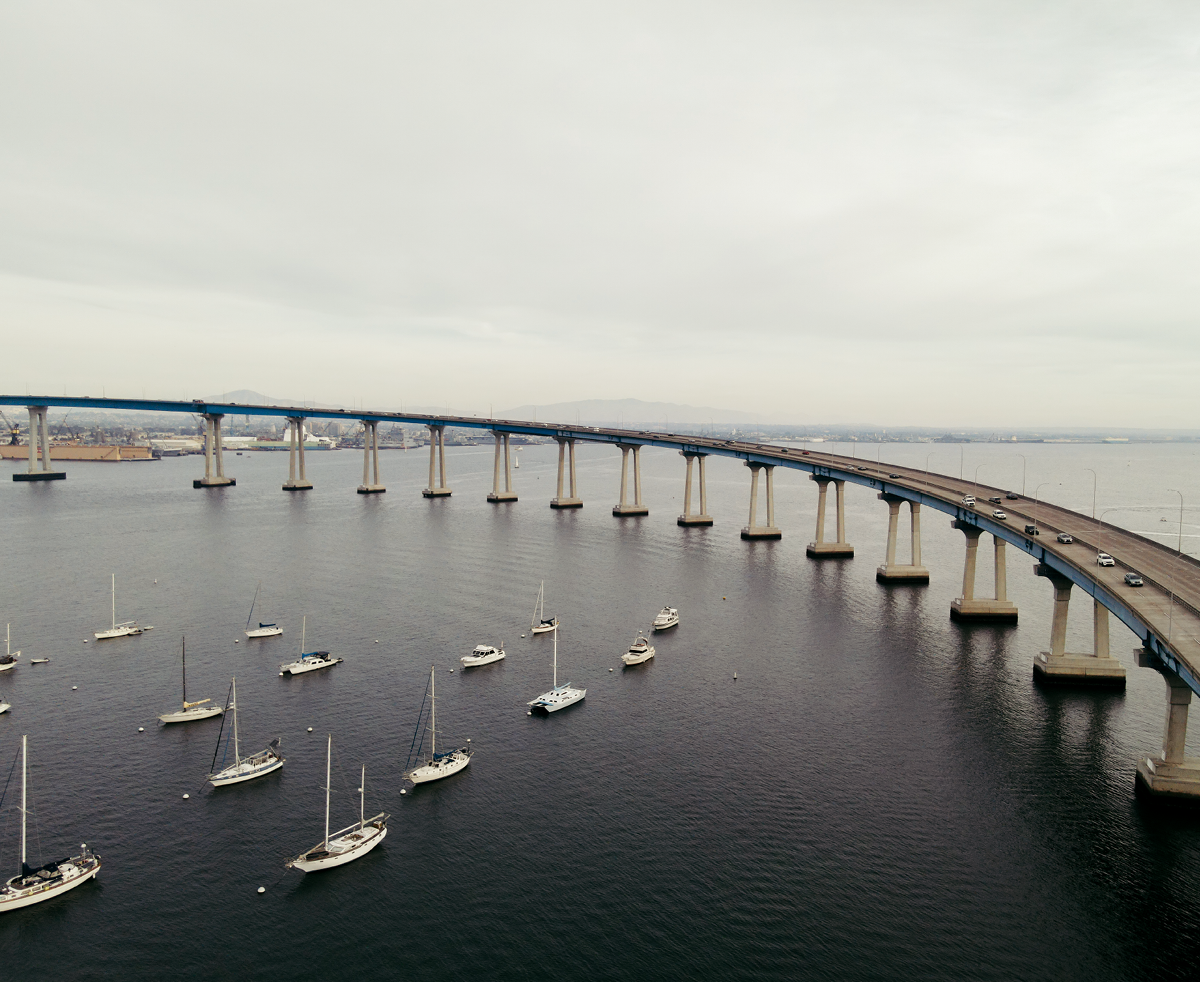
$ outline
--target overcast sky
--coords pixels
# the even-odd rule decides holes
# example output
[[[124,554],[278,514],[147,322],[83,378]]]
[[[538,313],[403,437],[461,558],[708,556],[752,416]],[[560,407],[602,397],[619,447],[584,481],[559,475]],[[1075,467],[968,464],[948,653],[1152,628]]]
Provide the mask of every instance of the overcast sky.
[[[1200,350],[1200,3],[1187,2],[901,2],[462,2],[5,2],[0,8],[0,391],[191,397],[242,388],[321,403],[449,406],[466,413],[580,398],[636,398],[728,407],[784,421],[978,426],[1095,425],[1196,427]]]

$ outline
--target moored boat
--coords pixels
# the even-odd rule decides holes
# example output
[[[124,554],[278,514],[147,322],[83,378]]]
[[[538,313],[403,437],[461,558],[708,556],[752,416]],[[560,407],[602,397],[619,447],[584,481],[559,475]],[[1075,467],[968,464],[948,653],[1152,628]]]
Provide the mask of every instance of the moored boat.
[[[299,658],[291,662],[281,664],[279,673],[281,677],[286,674],[296,675],[331,667],[343,661],[340,657],[334,656],[328,651],[303,652],[306,634],[306,617],[302,623],[301,653]]]
[[[678,625],[679,621],[678,609],[671,607],[664,607],[655,618],[652,626],[654,631],[663,631]]]
[[[528,703],[530,707],[543,710],[548,713],[553,713],[583,700],[586,696],[586,689],[582,689],[565,684],[560,687],[557,683],[557,626],[554,631],[553,678],[553,688]]]
[[[627,666],[644,663],[655,656],[655,650],[644,637],[639,635],[631,645],[626,653],[622,655],[622,661]]]
[[[240,749],[237,710],[236,677],[231,682],[227,706],[232,717],[232,732],[234,755],[234,763],[216,770],[217,756],[221,749],[224,723],[218,737],[213,760],[207,780],[216,787],[242,782],[264,776],[282,767],[285,761],[279,752],[280,738],[276,738],[263,750],[243,758],[240,754]],[[228,753],[228,736],[224,742]]]
[[[462,656],[460,660],[464,667],[476,667],[493,663],[504,659],[506,655],[502,646],[498,648],[490,645],[481,644],[476,646],[470,654]]]
[[[11,651],[10,634],[10,625],[6,625],[6,653],[0,657],[0,672],[12,670],[17,666],[17,660],[21,654],[20,649],[15,653]]]
[[[439,754],[436,749],[436,705],[435,668],[431,666],[430,680],[427,689],[430,709],[427,726],[422,730],[422,724],[425,718],[424,700],[419,714],[408,759],[403,776],[415,785],[448,777],[464,769],[471,761],[472,751],[469,738],[466,746]],[[426,731],[431,737],[431,749],[428,756],[423,755],[424,735]]]
[[[542,581],[531,621],[530,629],[532,634],[538,634],[553,631],[558,627],[558,617],[544,618],[544,581]]]
[[[220,706],[210,705],[211,699],[207,698],[189,703],[186,698],[186,642],[184,637],[181,641],[182,686],[182,706],[180,711],[164,714],[158,717],[162,723],[167,724],[188,722],[206,719],[220,714],[224,711]]]
[[[261,586],[261,580],[257,587],[248,616],[244,633],[248,639],[258,639],[283,635],[283,629],[273,622],[269,623],[259,622],[257,628],[249,628]]]
[[[153,629],[153,626],[141,626],[136,620],[132,620],[118,623],[115,619],[115,572],[112,576],[112,625],[110,629],[94,633],[94,637],[98,640],[103,640],[129,636],[136,636]]]

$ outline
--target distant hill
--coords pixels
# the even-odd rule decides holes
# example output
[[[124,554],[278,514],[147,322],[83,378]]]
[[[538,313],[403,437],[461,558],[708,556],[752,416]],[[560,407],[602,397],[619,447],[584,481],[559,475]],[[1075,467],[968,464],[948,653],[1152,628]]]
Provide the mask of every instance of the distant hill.
[[[591,425],[648,424],[661,429],[667,429],[669,424],[699,425],[718,424],[750,424],[775,422],[771,416],[726,409],[630,399],[593,399],[542,405],[525,405],[497,412],[497,418],[533,421],[572,423],[577,421]]]

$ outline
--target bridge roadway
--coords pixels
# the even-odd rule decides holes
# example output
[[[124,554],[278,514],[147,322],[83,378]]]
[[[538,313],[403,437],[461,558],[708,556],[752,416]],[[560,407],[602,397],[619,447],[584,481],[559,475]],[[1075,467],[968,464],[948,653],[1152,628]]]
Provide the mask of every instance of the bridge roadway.
[[[1138,664],[1162,670],[1168,682],[1200,694],[1200,562],[1135,533],[1058,506],[1028,499],[1007,500],[1005,490],[907,467],[835,455],[824,451],[662,432],[485,418],[320,408],[309,406],[279,406],[105,398],[0,395],[0,405],[103,409],[202,415],[246,415],[456,427],[632,447],[655,446],[693,454],[737,458],[749,464],[779,466],[863,487],[945,513],[962,526],[973,526],[1029,554],[1053,580],[1069,581],[1121,620],[1143,642]],[[1123,577],[1127,571],[1139,572],[1146,584],[1140,588],[1126,586]],[[1095,554],[1101,549],[1115,558],[1115,567],[1098,567]],[[1175,689],[1170,689],[1168,731],[1175,725]],[[1184,702],[1177,758],[1181,758],[1187,706]],[[1075,542],[1062,545],[1054,538],[1059,531],[1070,532]],[[966,494],[975,494],[979,503],[973,508],[961,503]],[[1025,534],[1025,525],[1036,522],[1041,535]],[[1196,789],[1189,794],[1200,794],[1200,766],[1196,764]],[[991,517],[998,507],[1008,514],[1007,521]],[[1002,497],[1000,506],[986,501],[991,496]]]

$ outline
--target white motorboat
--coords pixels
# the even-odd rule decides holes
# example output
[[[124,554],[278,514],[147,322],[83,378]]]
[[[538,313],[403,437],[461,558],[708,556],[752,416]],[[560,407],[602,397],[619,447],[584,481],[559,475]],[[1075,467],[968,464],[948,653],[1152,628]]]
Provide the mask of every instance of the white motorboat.
[[[671,607],[664,607],[656,617],[653,622],[653,630],[657,632],[669,629],[678,625],[679,621],[678,609]]]
[[[469,655],[462,656],[460,660],[464,667],[476,667],[489,664],[504,659],[506,655],[502,647],[498,648],[493,646],[481,644],[476,646]]]
[[[250,624],[261,586],[261,580],[258,585],[248,616],[244,633],[248,639],[258,639],[270,637],[282,636],[284,630],[275,623],[258,622],[258,628],[250,628]]]
[[[217,755],[221,749],[224,724],[218,738],[213,760],[207,780],[216,787],[239,783],[263,776],[281,768],[285,761],[279,752],[280,739],[276,738],[263,750],[242,759],[240,751],[237,712],[236,677],[232,681],[227,705],[233,720],[232,728],[234,763],[216,771]],[[225,738],[225,748],[228,753],[228,737]]]
[[[19,650],[15,653],[11,651],[10,638],[10,625],[6,625],[6,652],[4,656],[0,657],[0,672],[12,670],[16,667],[17,661],[22,652]]]
[[[327,651],[303,652],[306,634],[306,617],[302,623],[301,657],[293,662],[281,664],[279,673],[281,677],[286,674],[295,675],[331,667],[343,661],[340,657],[333,656]]]
[[[11,708],[11,704],[8,703],[0,699],[0,715],[6,712]]]
[[[532,634],[538,634],[553,631],[558,627],[558,617],[544,618],[544,581],[542,581],[531,621],[530,629]]]
[[[464,769],[470,763],[472,752],[469,739],[466,746],[439,755],[436,750],[436,708],[435,669],[432,665],[427,693],[430,707],[428,721],[425,731],[429,733],[431,740],[431,749],[428,756],[423,756],[424,733],[421,726],[425,719],[425,705],[423,700],[403,777],[411,781],[414,785],[448,777]],[[418,733],[422,739],[418,744]]]
[[[22,761],[21,818],[21,863],[18,875],[8,880],[0,890],[0,913],[24,907],[53,898],[72,889],[95,877],[101,869],[101,857],[91,852],[84,843],[79,855],[46,864],[35,869],[27,864],[26,831],[28,811],[27,798],[27,736],[22,736]]]
[[[189,703],[186,699],[186,644],[185,639],[181,639],[182,685],[182,707],[180,711],[160,715],[159,719],[163,724],[181,723],[205,719],[221,714],[223,710],[220,706],[210,705],[211,700],[207,698]]]
[[[554,684],[552,689],[527,704],[536,709],[542,709],[549,713],[555,712],[583,700],[586,696],[586,689],[576,688],[567,683],[561,686],[557,685],[557,625],[554,630],[553,680]]]
[[[655,648],[648,643],[647,639],[639,635],[631,645],[626,653],[622,655],[622,661],[627,666],[644,663],[655,656]]]
[[[132,620],[118,623],[115,619],[115,572],[112,576],[112,627],[108,630],[93,633],[96,640],[102,640],[130,636],[136,636],[153,629],[153,626],[140,626],[136,620]]]
[[[360,785],[360,821],[331,835],[329,831],[330,797],[330,772],[332,739],[329,735],[327,747],[327,774],[325,804],[325,836],[322,842],[299,856],[288,860],[284,865],[289,868],[296,868],[306,873],[343,865],[365,855],[382,842],[386,836],[388,815],[382,812],[368,821],[364,818],[365,782],[365,765],[362,770]]]
[[[44,664],[49,662],[50,660],[47,656],[42,658],[36,658],[30,659],[30,664]]]

